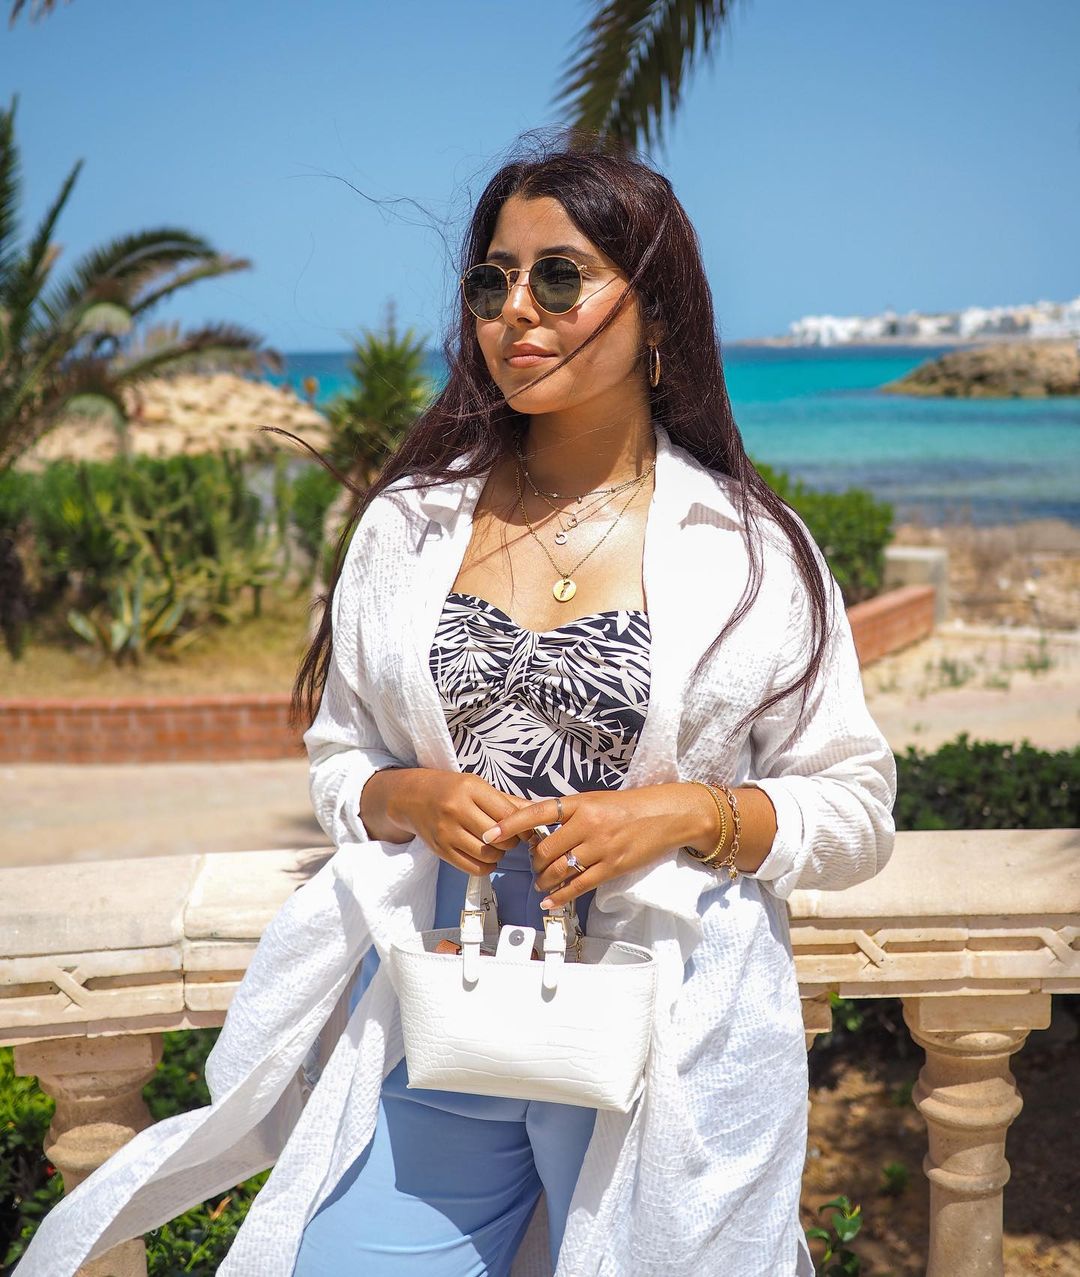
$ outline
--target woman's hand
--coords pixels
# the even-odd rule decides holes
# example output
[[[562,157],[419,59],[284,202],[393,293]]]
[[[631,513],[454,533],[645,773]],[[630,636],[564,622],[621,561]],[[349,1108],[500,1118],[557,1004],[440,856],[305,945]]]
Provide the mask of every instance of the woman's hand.
[[[487,843],[481,841],[481,834],[495,822],[506,818],[526,803],[525,799],[499,791],[477,775],[425,768],[391,769],[372,777],[365,789],[382,776],[385,792],[381,795],[386,816],[395,826],[420,837],[441,859],[468,873],[487,874],[519,840],[515,835]]]
[[[535,842],[532,855],[537,890],[547,893],[541,904],[544,909],[560,906],[595,888],[602,882],[648,866],[688,843],[694,845],[709,827],[710,816],[693,790],[702,793],[712,812],[711,820],[715,826],[718,818],[708,794],[699,787],[673,783],[623,790],[586,792],[561,798],[563,820],[556,832]],[[485,841],[499,847],[509,838],[528,835],[534,825],[555,823],[560,817],[555,799],[545,799],[519,806],[516,811],[481,833]],[[585,871],[580,873],[568,868],[566,856],[572,852]]]

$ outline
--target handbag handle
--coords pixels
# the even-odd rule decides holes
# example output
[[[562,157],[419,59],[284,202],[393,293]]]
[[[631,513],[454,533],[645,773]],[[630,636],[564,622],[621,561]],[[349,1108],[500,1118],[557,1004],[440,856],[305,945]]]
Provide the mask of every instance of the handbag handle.
[[[460,932],[464,981],[472,985],[480,977],[480,945],[483,940],[497,941],[500,928],[496,898],[489,874],[470,874],[467,882],[464,907],[461,912]],[[548,990],[556,989],[568,942],[579,953],[582,934],[574,903],[572,899],[569,904],[545,910],[543,952],[543,987]]]

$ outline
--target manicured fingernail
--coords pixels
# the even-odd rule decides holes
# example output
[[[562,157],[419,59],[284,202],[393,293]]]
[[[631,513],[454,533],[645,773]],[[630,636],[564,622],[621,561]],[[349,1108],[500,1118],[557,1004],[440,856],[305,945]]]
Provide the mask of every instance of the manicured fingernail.
[[[489,844],[495,841],[501,837],[501,829],[498,825],[485,832],[482,836],[482,840],[485,844]]]
[[[550,897],[546,897],[540,902],[541,908],[546,909],[550,909],[554,903]]]

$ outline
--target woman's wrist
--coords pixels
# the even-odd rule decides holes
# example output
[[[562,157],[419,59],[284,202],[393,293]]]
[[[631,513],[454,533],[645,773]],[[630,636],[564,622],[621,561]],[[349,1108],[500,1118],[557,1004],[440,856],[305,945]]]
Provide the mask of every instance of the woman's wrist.
[[[722,832],[724,836],[717,859],[725,855],[730,846],[732,830],[730,820],[724,823],[708,787],[701,783],[680,782],[680,803],[684,805],[688,819],[686,830],[688,835],[680,840],[679,846],[691,849],[703,855],[711,855],[716,849]]]
[[[406,807],[408,795],[415,790],[420,768],[388,767],[375,772],[364,785],[361,794],[359,817],[373,839],[392,842],[408,842],[416,835]]]
[[[757,786],[743,786],[732,789],[739,812],[739,846],[733,862],[738,872],[755,873],[770,852],[777,831],[776,815],[770,798]],[[708,788],[701,783],[679,782],[687,820],[678,824],[688,830],[689,836],[681,840],[680,846],[690,848],[704,857],[715,851],[720,834],[720,817]],[[728,808],[727,832],[718,854],[709,861],[709,867],[718,870],[731,851],[735,838],[734,813],[721,790],[721,800]]]

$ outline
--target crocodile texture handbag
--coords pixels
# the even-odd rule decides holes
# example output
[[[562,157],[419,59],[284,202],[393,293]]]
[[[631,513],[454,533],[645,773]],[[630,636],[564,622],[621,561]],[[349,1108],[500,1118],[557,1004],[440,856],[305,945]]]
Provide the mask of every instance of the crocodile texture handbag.
[[[497,904],[489,875],[470,875],[459,927],[425,931],[390,948],[390,974],[399,998],[409,1086],[628,1111],[642,1091],[653,1022],[657,963],[649,947],[583,936],[572,904],[545,913],[542,960],[520,960],[481,952],[481,946],[492,947],[500,935]],[[461,954],[434,951],[444,940],[460,941]]]

